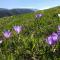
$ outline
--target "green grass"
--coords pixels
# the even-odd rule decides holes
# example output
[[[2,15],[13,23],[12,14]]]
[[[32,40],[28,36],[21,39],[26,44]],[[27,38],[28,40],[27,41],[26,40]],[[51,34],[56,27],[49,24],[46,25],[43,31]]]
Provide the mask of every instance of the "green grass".
[[[48,9],[46,10],[38,11],[34,13],[29,13],[15,16],[0,18],[0,36],[3,36],[2,33],[5,29],[9,29],[11,30],[13,35],[12,36],[11,38],[7,39],[6,39],[2,37],[3,38],[3,42],[4,43],[0,44],[0,60],[60,60],[60,50],[59,52],[60,48],[60,42],[58,42],[55,46],[51,46],[49,45],[44,41],[46,37],[52,33],[52,32],[56,32],[57,30],[57,26],[60,25],[60,18],[58,17],[58,13],[60,13],[60,8],[56,7],[54,8]],[[22,33],[21,31],[19,35],[18,35],[14,32],[12,28],[14,25],[22,25],[23,27]],[[39,18],[38,22],[36,21],[35,16],[35,15],[39,13],[42,13],[43,15],[43,17]],[[55,53],[54,50],[54,49],[56,49]]]

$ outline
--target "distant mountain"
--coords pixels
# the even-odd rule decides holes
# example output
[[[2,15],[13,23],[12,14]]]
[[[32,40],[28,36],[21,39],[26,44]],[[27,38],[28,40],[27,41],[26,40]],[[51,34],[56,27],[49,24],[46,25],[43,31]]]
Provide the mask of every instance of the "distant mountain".
[[[35,11],[32,9],[9,9],[11,10],[8,9],[0,8],[0,18],[3,17],[10,16],[18,14],[30,13]]]

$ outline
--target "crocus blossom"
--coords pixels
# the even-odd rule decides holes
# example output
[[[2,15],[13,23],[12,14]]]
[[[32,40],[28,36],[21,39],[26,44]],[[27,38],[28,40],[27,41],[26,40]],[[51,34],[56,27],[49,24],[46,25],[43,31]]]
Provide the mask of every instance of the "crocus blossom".
[[[51,45],[55,44],[58,40],[58,34],[56,33],[52,33],[52,35],[48,36],[48,38],[46,40],[47,43]]]
[[[3,32],[3,34],[5,38],[9,38],[11,35],[11,34],[10,30],[7,30]]]
[[[46,39],[46,42],[50,45],[54,44],[54,42],[51,36],[47,36],[49,37]]]
[[[36,14],[36,18],[38,18],[42,17],[42,14]]]
[[[53,40],[56,41],[58,40],[58,34],[53,32],[52,35]]]
[[[17,33],[18,34],[21,32],[22,28],[22,26],[14,26],[13,28]]]

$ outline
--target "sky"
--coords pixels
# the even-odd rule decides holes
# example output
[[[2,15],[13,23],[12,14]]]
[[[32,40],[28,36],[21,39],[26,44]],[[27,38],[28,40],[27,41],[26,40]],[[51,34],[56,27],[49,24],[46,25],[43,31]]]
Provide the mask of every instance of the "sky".
[[[27,8],[36,9],[40,9],[40,10],[49,8],[57,6],[60,6],[60,0],[0,0],[0,8],[5,8],[9,9],[18,8]]]

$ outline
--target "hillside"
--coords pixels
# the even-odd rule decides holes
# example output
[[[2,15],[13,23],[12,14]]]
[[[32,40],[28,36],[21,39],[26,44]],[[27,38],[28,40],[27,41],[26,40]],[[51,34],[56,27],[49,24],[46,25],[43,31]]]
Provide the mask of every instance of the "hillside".
[[[45,42],[46,37],[50,35],[54,32],[57,32],[58,28],[58,25],[60,25],[60,17],[59,19],[58,14],[60,14],[60,7],[53,7],[55,8],[45,9],[47,10],[42,10],[30,13],[18,15],[8,17],[0,18],[0,39],[3,39],[3,43],[1,44],[0,45],[0,59],[3,60],[60,60],[60,41],[55,44],[57,45],[50,45]],[[12,37],[8,38],[8,39],[4,37],[2,32],[5,30],[10,30],[12,33]],[[16,26],[14,25],[22,26],[22,30],[19,34],[15,34],[17,33],[13,30],[13,26]],[[37,20],[35,16],[37,14],[42,14],[43,16]]]

